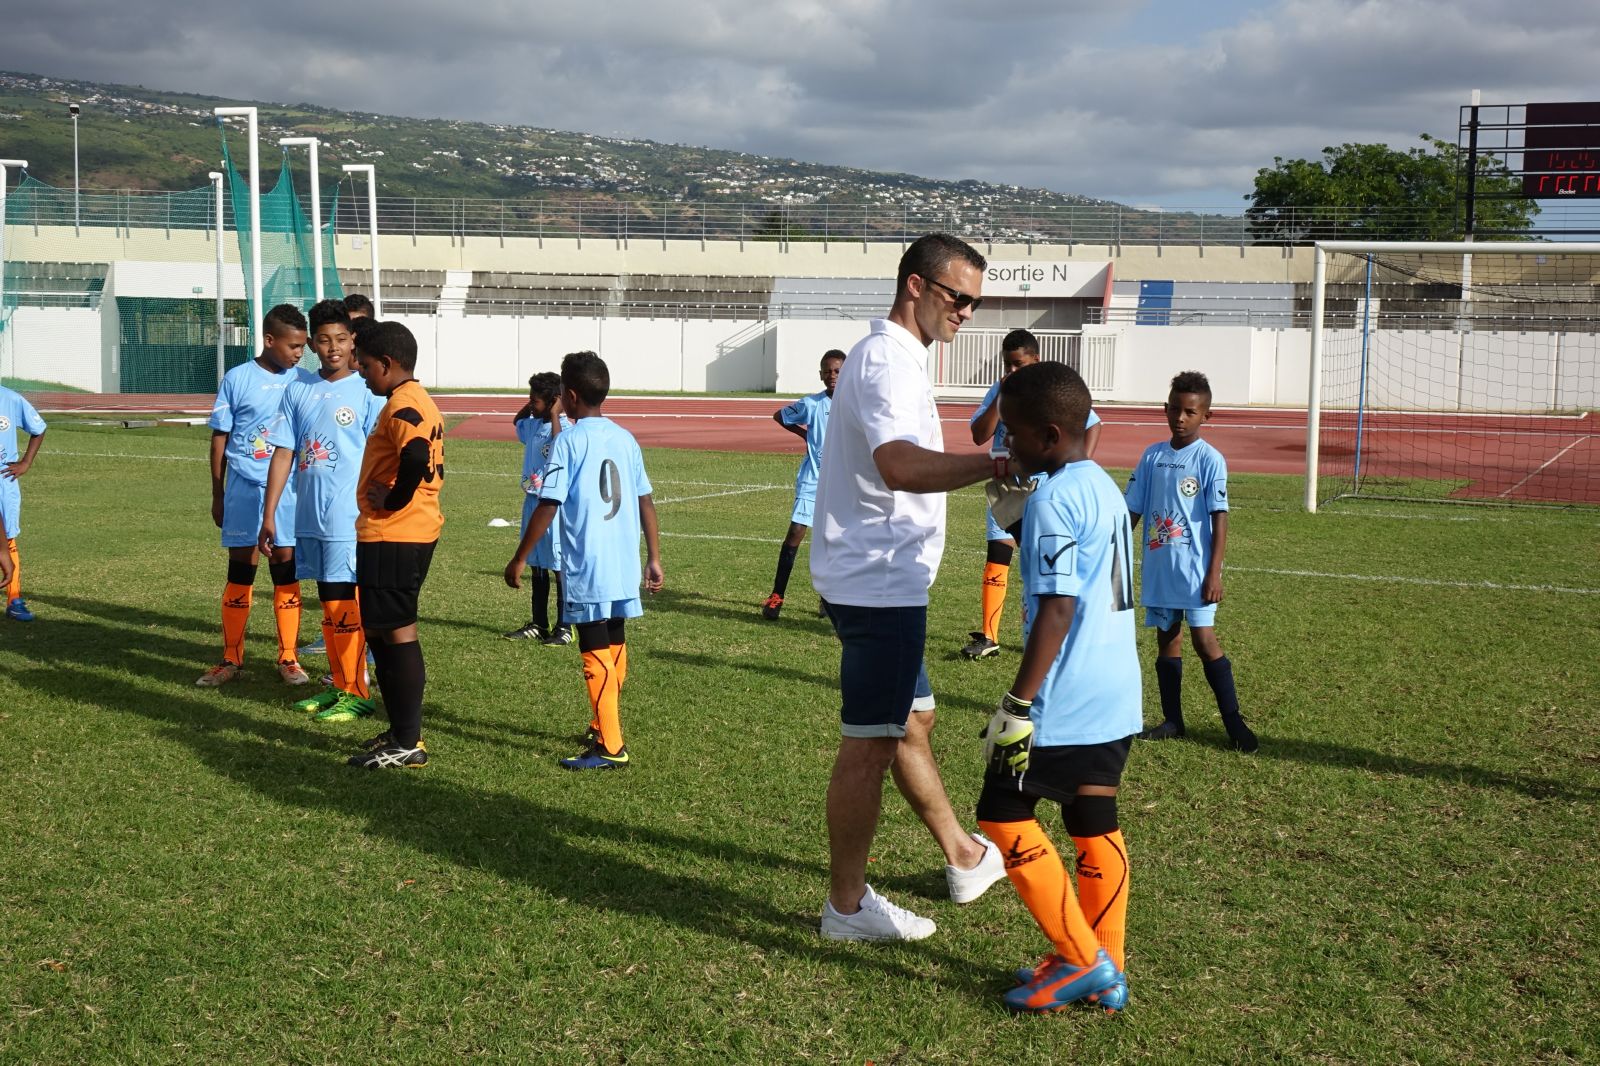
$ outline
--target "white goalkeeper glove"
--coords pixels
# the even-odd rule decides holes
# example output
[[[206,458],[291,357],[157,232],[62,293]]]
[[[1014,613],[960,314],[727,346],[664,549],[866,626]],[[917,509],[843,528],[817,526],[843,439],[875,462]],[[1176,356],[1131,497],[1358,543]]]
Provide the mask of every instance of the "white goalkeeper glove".
[[[1021,525],[1026,504],[1037,484],[1032,478],[1011,476],[1003,480],[998,478],[992,479],[985,485],[985,495],[996,524],[1001,528],[1011,532]]]
[[[1018,777],[1027,769],[1034,733],[1030,716],[1031,702],[1019,700],[1007,693],[979,737],[986,743],[984,748],[986,764],[990,772],[1001,776]]]

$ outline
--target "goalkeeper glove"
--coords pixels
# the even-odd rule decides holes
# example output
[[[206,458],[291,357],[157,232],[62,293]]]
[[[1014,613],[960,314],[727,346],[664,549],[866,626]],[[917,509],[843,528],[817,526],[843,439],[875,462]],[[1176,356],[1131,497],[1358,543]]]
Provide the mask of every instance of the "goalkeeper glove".
[[[1038,484],[1031,478],[1014,476],[1003,480],[998,478],[992,479],[985,485],[985,493],[991,513],[998,526],[1012,533],[1013,539],[1017,539],[1027,501]]]
[[[1000,776],[1018,777],[1027,769],[1034,731],[1030,716],[1031,702],[1019,700],[1007,693],[979,737],[985,741],[985,759],[989,771]]]

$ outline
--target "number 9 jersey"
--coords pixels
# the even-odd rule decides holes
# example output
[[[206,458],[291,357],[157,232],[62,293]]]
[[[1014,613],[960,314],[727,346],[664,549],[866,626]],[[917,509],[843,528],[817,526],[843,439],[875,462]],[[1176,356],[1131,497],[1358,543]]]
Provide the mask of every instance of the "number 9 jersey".
[[[568,603],[592,604],[637,600],[642,580],[639,498],[654,492],[644,469],[641,450],[632,435],[605,416],[593,415],[581,418],[555,438],[545,469],[539,500],[559,503],[562,563]]]

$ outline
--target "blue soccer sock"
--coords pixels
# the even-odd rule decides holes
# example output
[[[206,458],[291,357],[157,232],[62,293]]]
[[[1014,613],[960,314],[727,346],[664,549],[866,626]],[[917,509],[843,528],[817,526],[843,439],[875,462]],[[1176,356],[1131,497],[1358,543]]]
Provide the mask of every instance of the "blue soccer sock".
[[[1158,656],[1155,661],[1156,672],[1164,720],[1172,722],[1178,726],[1183,726],[1183,715],[1181,702],[1181,689],[1183,666],[1182,657],[1164,657]],[[1210,667],[1207,663],[1207,676],[1210,680]],[[1231,692],[1231,674],[1229,685]]]
[[[1207,681],[1215,695],[1221,719],[1234,747],[1239,750],[1249,752],[1257,750],[1258,740],[1245,723],[1241,715],[1230,660],[1225,656],[1203,663]]]

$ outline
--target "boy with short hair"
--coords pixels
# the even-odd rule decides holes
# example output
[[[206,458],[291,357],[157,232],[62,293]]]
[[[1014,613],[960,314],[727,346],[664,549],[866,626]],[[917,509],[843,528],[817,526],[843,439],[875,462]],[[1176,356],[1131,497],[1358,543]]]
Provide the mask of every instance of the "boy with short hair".
[[[651,485],[644,470],[641,451],[633,436],[603,415],[602,406],[609,392],[609,372],[603,360],[591,350],[568,354],[561,364],[562,405],[574,424],[554,440],[539,500],[503,576],[509,587],[520,588],[520,576],[534,546],[560,514],[561,553],[568,594],[561,621],[575,625],[592,712],[583,753],[559,761],[562,767],[573,771],[621,769],[630,763],[620,723],[620,692],[628,671],[625,619],[642,616],[638,546],[642,531],[649,556],[642,576],[644,589],[653,594],[663,585],[658,528]]]
[[[212,433],[210,455],[213,521],[221,530],[221,544],[228,552],[227,581],[222,600],[223,659],[195,681],[201,687],[217,687],[234,679],[242,668],[244,639],[253,598],[267,477],[274,450],[267,438],[269,428],[277,418],[287,385],[316,375],[297,368],[307,340],[307,321],[296,306],[281,303],[268,311],[263,320],[263,350],[259,356],[228,371],[223,377],[209,422]],[[300,593],[294,558],[294,517],[296,504],[292,485],[281,496],[275,518],[276,542],[269,557],[278,643],[277,666],[280,677],[290,685],[306,684],[310,678],[298,663],[296,649],[301,609]]]
[[[961,649],[964,656],[974,660],[996,655],[1000,649],[998,635],[1009,582],[1009,571],[1016,545],[1011,532],[996,523],[992,510],[986,512],[986,558],[981,584],[981,629],[969,633],[970,642]],[[1000,418],[998,399],[999,391],[1007,376],[1019,369],[1040,362],[1040,348],[1036,336],[1028,330],[1019,328],[1008,333],[1001,341],[1002,377],[991,386],[970,420],[972,439],[978,445],[989,443],[992,457],[1007,456],[1007,430]],[[1101,433],[1100,418],[1091,407],[1088,417],[1085,438],[1085,454],[1092,459]]]
[[[278,539],[277,505],[292,476],[296,505],[293,534],[297,578],[316,581],[322,609],[322,633],[332,672],[331,686],[293,706],[326,721],[345,721],[375,713],[364,663],[366,647],[356,589],[356,540],[358,459],[383,407],[355,372],[354,339],[348,316],[339,300],[325,300],[312,307],[309,317],[312,343],[321,363],[320,372],[287,386],[278,419],[268,428],[267,441],[275,449],[269,468],[258,549],[270,553]]]
[[[845,352],[832,348],[821,357],[818,376],[825,386],[823,391],[803,397],[773,413],[773,420],[805,442],[806,452],[796,476],[794,501],[789,529],[780,549],[773,590],[762,607],[762,616],[768,620],[778,620],[788,583],[798,551],[812,522],[818,471],[834,390],[846,358]]]
[[[344,298],[342,302],[349,318],[353,320],[366,319],[371,320],[375,313],[374,303],[366,296],[359,293],[349,293]]]
[[[1227,469],[1223,455],[1200,437],[1200,429],[1211,416],[1211,388],[1205,374],[1193,371],[1177,374],[1172,380],[1165,411],[1172,438],[1148,447],[1130,476],[1125,498],[1135,526],[1146,516],[1140,602],[1146,607],[1145,624],[1157,629],[1156,669],[1164,721],[1140,734],[1141,739],[1157,740],[1183,737],[1181,631],[1184,620],[1189,622],[1191,639],[1215,698],[1233,749],[1252,753],[1259,741],[1241,717],[1231,666],[1214,634],[1214,619],[1223,595],[1222,574],[1228,527]]]
[[[22,595],[20,557],[16,539],[20,536],[20,478],[28,472],[40,448],[47,427],[45,422],[28,400],[9,388],[0,385],[0,522],[7,560],[5,580],[6,594],[5,616],[13,621],[30,622],[35,618]],[[19,452],[17,438],[18,428],[30,436],[25,452]]]
[[[519,441],[523,443],[522,486],[524,493],[521,524],[526,531],[538,502],[553,441],[571,425],[560,407],[561,379],[556,373],[543,372],[529,378],[529,399],[514,417],[514,428]],[[530,557],[532,572],[532,612],[526,624],[504,634],[504,638],[516,640],[535,639],[547,646],[565,646],[572,642],[571,628],[562,620],[565,597],[565,581],[562,572],[559,538],[560,519],[558,515],[533,548]],[[556,605],[555,626],[550,625],[549,601],[552,582],[555,588]]]
[[[1062,363],[1041,363],[1012,372],[1001,388],[1000,400],[1011,435],[1011,463],[1038,479],[1022,513],[1020,533],[1024,595],[1024,652],[1014,681],[983,733],[987,766],[977,811],[980,828],[1006,855],[1006,872],[1053,949],[1037,967],[1018,971],[1019,985],[1003,997],[1007,1006],[1019,1012],[1046,1013],[1085,1001],[1109,1011],[1121,1009],[1128,996],[1123,970],[1128,878],[1127,853],[1118,822],[1116,795],[1132,738],[1140,727],[1141,677],[1136,651],[1131,524],[1122,496],[1109,476],[1087,456],[1084,437],[1090,394],[1078,374]],[[1076,893],[1066,867],[1034,814],[1041,799],[1059,803],[1077,854]]]
[[[362,750],[348,760],[349,765],[371,769],[423,767],[430,760],[420,733],[426,669],[417,629],[418,600],[444,523],[439,501],[445,473],[443,419],[428,393],[414,377],[418,347],[411,331],[397,322],[380,322],[356,333],[357,368],[368,389],[386,401],[363,452],[357,489],[356,574],[359,609],[367,640],[375,655],[376,676],[391,727],[362,745]]]

